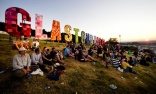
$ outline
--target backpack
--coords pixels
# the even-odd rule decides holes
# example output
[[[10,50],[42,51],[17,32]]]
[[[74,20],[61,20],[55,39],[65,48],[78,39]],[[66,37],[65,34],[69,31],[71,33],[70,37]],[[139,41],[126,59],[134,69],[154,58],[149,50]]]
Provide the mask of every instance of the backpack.
[[[47,76],[47,78],[53,80],[58,81],[59,80],[59,76],[62,74],[59,74],[58,70],[65,70],[65,67],[63,66],[59,66],[55,67],[54,71],[50,74]]]
[[[48,79],[58,81],[59,79],[59,75],[57,74],[57,70],[55,70],[55,71],[48,75],[47,77]]]

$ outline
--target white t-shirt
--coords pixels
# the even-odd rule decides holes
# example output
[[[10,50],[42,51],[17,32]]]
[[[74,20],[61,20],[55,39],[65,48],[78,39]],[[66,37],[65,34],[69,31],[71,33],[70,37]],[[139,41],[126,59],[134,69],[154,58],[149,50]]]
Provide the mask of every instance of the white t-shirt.
[[[34,41],[33,43],[32,41],[32,46],[38,47],[39,46],[39,42],[38,41]]]

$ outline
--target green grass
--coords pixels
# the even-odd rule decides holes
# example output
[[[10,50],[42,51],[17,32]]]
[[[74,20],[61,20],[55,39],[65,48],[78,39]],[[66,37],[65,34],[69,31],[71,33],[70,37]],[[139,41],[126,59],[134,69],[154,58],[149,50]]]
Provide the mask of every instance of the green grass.
[[[0,93],[3,94],[34,94],[38,93],[39,94],[75,94],[77,91],[77,94],[153,94],[155,93],[156,81],[156,65],[151,63],[151,67],[142,66],[140,65],[133,68],[138,71],[139,75],[138,76],[134,74],[130,73],[122,73],[116,70],[111,66],[107,69],[104,62],[103,63],[97,62],[95,65],[91,62],[86,62],[84,63],[76,61],[74,58],[66,59],[64,60],[69,63],[67,67],[66,65],[66,73],[62,75],[61,74],[60,80],[54,83],[50,80],[46,78],[47,73],[44,74],[44,76],[37,75],[32,77],[31,79],[16,80],[11,78],[12,70],[12,60],[14,55],[18,52],[17,50],[13,50],[11,44],[12,44],[8,39],[8,35],[2,35],[1,33],[0,38],[0,70],[6,69],[6,71],[2,74],[0,74]],[[40,41],[41,47],[41,49],[45,46],[49,48],[51,50],[52,47],[56,47],[57,49],[61,50],[66,47],[64,43],[54,43],[50,42],[46,43],[46,41]],[[118,87],[115,91],[109,87],[110,84],[114,84]],[[45,89],[46,86],[50,86],[52,88],[45,90]],[[29,55],[30,54],[34,51],[28,51]],[[124,79],[120,78],[122,77],[126,78]],[[137,77],[137,79],[133,78]]]

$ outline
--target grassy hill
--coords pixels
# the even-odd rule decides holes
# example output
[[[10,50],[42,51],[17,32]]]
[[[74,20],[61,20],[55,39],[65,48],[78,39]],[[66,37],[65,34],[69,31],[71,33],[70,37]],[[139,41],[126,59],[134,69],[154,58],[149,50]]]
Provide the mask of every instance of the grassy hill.
[[[122,73],[115,69],[111,66],[107,69],[106,67],[105,69],[105,62],[99,63],[101,62],[96,62],[95,64],[91,62],[86,62],[84,63],[76,61],[74,58],[65,59],[65,61],[69,63],[66,67],[66,73],[62,75],[61,76],[59,81],[53,82],[50,80],[46,78],[47,73],[44,74],[44,76],[36,75],[37,76],[32,76],[31,79],[17,80],[11,78],[12,70],[12,61],[13,57],[18,51],[12,49],[12,43],[8,41],[9,36],[0,34],[0,70],[6,70],[4,73],[0,74],[0,94],[53,94],[75,94],[77,91],[77,94],[155,94],[156,88],[156,65],[151,63],[151,67],[147,67],[140,65],[139,65],[133,68],[138,71],[140,75],[131,74],[133,73],[124,72]],[[51,49],[52,47],[56,47],[57,49],[61,50],[65,47],[65,43],[52,43],[50,42],[46,43],[46,41],[40,41],[41,47],[41,49],[45,46]],[[117,85],[117,89],[112,89],[108,86],[111,84]],[[26,51],[30,54],[34,51]],[[44,88],[48,86],[51,88],[47,89]],[[32,41],[31,38],[30,41]]]

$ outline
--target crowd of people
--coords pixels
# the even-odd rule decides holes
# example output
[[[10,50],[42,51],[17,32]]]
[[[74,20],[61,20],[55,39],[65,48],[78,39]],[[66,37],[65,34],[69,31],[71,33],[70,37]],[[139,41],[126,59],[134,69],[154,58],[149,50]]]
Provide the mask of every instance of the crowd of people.
[[[37,39],[33,39],[33,40],[32,44],[28,39],[28,38],[25,37],[23,41],[22,42],[21,37],[16,37],[15,41],[14,39],[13,41],[13,45],[11,46],[15,49],[18,49],[18,51],[20,47],[23,47],[27,49],[27,50],[31,49],[35,49],[35,48],[39,47],[39,40]]]
[[[124,49],[120,49],[119,43],[114,46],[111,45],[107,43],[104,45],[96,45],[94,44],[87,50],[85,46],[81,43],[80,43],[77,45],[76,45],[72,42],[68,43],[68,45],[64,48],[62,52],[58,50],[54,47],[50,51],[47,47],[43,47],[43,48],[42,52],[41,49],[39,46],[39,41],[36,39],[34,39],[33,43],[30,43],[28,39],[26,37],[23,42],[22,40],[21,42],[20,38],[16,38],[16,41],[13,42],[14,46],[19,50],[18,54],[13,57],[13,76],[16,77],[21,78],[28,74],[39,74],[43,75],[43,72],[51,72],[51,75],[46,76],[50,79],[55,80],[59,80],[59,76],[64,72],[66,64],[67,65],[69,64],[63,59],[68,58],[74,58],[80,62],[101,62],[101,63],[105,61],[105,67],[108,68],[109,68],[109,64],[110,65],[122,72],[124,71],[126,72],[130,72],[135,74],[139,74],[133,68],[133,66],[137,66],[139,64],[147,66],[150,66],[146,59],[146,56],[141,56],[141,58],[139,60],[137,52],[135,52],[133,58],[131,55],[128,59],[125,54],[126,53]],[[26,53],[26,50],[32,49],[33,47],[34,51],[31,55],[30,53],[30,55]],[[153,63],[156,63],[156,57],[153,57]]]

